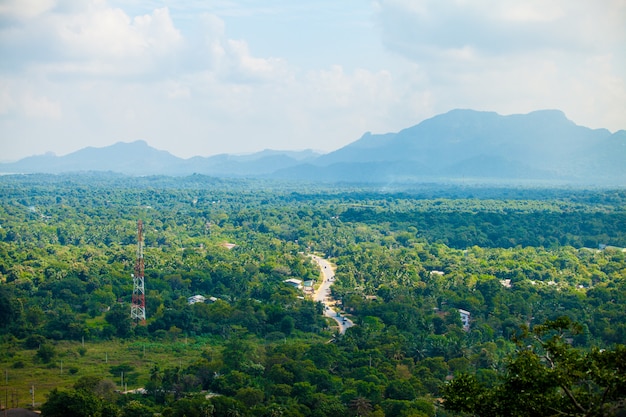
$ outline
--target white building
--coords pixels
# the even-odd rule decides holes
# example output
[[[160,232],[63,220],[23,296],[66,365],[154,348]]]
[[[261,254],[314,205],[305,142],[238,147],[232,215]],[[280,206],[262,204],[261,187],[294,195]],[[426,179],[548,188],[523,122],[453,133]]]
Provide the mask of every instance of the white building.
[[[292,278],[288,279],[283,281],[283,282],[294,287],[298,289],[302,289],[303,287],[302,282],[303,284],[303,281],[298,279]]]
[[[205,303],[207,302],[212,303],[217,302],[218,298],[212,296],[207,298],[202,295],[193,295],[195,296],[188,297],[187,300],[189,305],[191,305],[197,303]]]
[[[188,300],[188,304],[191,305],[197,303],[204,303],[207,299],[207,298],[201,295],[193,295],[195,296],[188,297],[187,302]]]
[[[470,326],[470,317],[471,313],[467,311],[462,309],[458,309],[461,319],[463,326],[464,331],[468,331]]]

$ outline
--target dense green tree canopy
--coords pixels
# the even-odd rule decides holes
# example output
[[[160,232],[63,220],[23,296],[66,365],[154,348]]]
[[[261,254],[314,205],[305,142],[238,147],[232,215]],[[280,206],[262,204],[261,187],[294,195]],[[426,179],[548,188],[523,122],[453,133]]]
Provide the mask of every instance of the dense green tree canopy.
[[[501,382],[490,388],[472,375],[464,373],[443,388],[444,405],[447,409],[482,416],[518,416],[543,415],[596,416],[613,416],[624,413],[624,401],[626,397],[626,346],[620,345],[612,349],[595,349],[584,351],[572,347],[567,340],[568,331],[577,333],[582,330],[565,316],[534,328],[532,334],[525,334],[518,342],[518,350],[506,365]]]
[[[19,369],[27,365],[57,371],[63,360],[79,362],[86,349],[81,344],[115,342],[136,353],[137,362],[107,364],[104,376],[145,388],[146,395],[110,395],[112,382],[82,380],[74,385],[86,370],[78,367],[64,377],[65,387],[51,391],[43,409],[51,415],[76,412],[84,401],[89,415],[179,415],[324,416],[328,415],[409,416],[455,415],[456,411],[496,416],[507,406],[529,414],[555,411],[601,413],[620,405],[623,346],[626,340],[626,234],[626,193],[622,190],[584,190],[514,189],[420,186],[402,192],[213,179],[201,176],[136,178],[88,174],[80,176],[0,176],[0,359],[4,368]],[[342,335],[322,314],[324,307],[284,281],[291,278],[317,283],[321,274],[309,254],[321,254],[335,264],[331,298],[357,324]],[[143,326],[130,323],[130,311],[138,219],[144,222],[147,324]],[[156,345],[170,349],[170,359],[147,363],[142,353]],[[555,327],[560,316],[578,324],[576,333]],[[192,360],[183,361],[192,342],[203,351]],[[204,295],[209,301],[189,305],[188,296]],[[515,405],[507,392],[526,392]],[[465,328],[458,309],[469,312],[469,324]],[[443,394],[445,408],[437,401]]]

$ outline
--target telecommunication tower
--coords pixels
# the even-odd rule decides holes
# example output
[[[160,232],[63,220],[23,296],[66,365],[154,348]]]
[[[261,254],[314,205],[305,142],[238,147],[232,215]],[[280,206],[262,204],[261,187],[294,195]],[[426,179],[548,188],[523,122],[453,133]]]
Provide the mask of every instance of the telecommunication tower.
[[[133,279],[133,290],[131,306],[131,320],[133,320],[137,323],[145,324],[146,317],[145,304],[144,272],[143,241],[143,224],[141,220],[138,220],[137,256],[135,265],[134,274],[131,275]]]

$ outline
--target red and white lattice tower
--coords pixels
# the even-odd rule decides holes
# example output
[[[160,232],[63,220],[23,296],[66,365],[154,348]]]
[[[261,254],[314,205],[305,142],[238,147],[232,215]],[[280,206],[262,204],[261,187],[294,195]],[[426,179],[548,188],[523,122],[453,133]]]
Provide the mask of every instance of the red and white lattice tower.
[[[137,256],[134,273],[132,276],[133,280],[133,290],[131,306],[131,319],[138,323],[145,324],[146,317],[145,302],[144,273],[143,241],[143,235],[142,231],[143,227],[143,223],[139,219],[138,224]]]

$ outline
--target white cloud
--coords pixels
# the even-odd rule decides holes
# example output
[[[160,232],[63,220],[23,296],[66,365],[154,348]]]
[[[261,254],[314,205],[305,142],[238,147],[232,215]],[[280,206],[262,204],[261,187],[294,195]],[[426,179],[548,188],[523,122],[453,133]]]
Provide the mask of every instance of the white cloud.
[[[260,150],[266,148],[334,150],[358,138],[364,131],[383,132],[400,130],[436,114],[460,107],[497,111],[504,114],[551,108],[561,108],[574,122],[593,127],[626,128],[626,54],[621,50],[626,42],[626,3],[622,0],[585,1],[557,0],[552,1],[422,0],[379,0],[376,4],[355,0],[294,3],[281,0],[259,7],[246,0],[158,2],[170,8],[155,8],[155,2],[144,0],[0,0],[0,148],[4,158],[52,150],[61,154],[87,146],[103,146],[121,140],[147,139],[153,146],[184,156]],[[23,143],[6,140],[18,136]]]
[[[539,0],[527,0],[524,2],[518,2],[514,4],[506,2],[500,2],[493,4],[494,9],[497,10],[499,16],[506,21],[521,22],[549,22],[554,21],[563,16],[564,12],[558,2],[547,2]]]
[[[38,96],[31,93],[27,93],[22,97],[21,102],[22,107],[25,114],[30,117],[38,118],[59,119],[62,114],[61,107],[59,103],[44,96]]]
[[[170,85],[166,86],[167,93],[167,97],[171,99],[186,99],[191,97],[191,92],[189,87],[177,82],[172,83],[167,83]]]
[[[158,70],[158,64],[171,57],[181,46],[182,36],[173,24],[167,8],[157,9],[148,14],[131,18],[122,9],[109,7],[104,1],[83,1],[78,8],[74,3],[66,2],[55,8],[47,8],[18,24],[9,25],[0,31],[0,43],[16,66],[25,67],[26,70],[96,76],[120,76],[153,73]]]
[[[526,112],[542,108],[559,108],[578,123],[593,127],[623,128],[626,117],[626,93],[624,89],[626,62],[623,46],[626,42],[626,2],[620,0],[599,2],[559,0],[548,2],[503,0],[495,3],[486,1],[438,1],[384,0],[377,3],[379,25],[385,46],[391,51],[418,65],[428,79],[428,88],[432,93],[434,113],[457,107],[468,107],[510,113]]]
[[[0,81],[0,115],[8,115],[13,114],[24,115],[29,118],[38,119],[45,119],[56,120],[61,118],[62,114],[62,108],[61,103],[49,97],[38,92],[32,83],[24,83],[19,80],[12,79]]]
[[[0,115],[5,115],[9,113],[15,106],[15,101],[11,95],[8,90],[8,86],[6,82],[0,82]]]
[[[252,54],[246,41],[227,38],[224,21],[217,16],[210,14],[204,14],[201,18],[201,42],[191,45],[188,60],[197,60],[187,68],[187,72],[211,72],[214,77],[218,77],[225,82],[241,83],[258,82],[270,82],[283,79],[289,76],[286,62],[280,58],[266,57],[268,58],[257,57]],[[204,63],[198,67],[198,62]]]
[[[412,59],[418,59],[425,53],[442,49],[459,49],[470,45],[483,55],[498,54],[510,54],[531,50],[602,50],[608,45],[617,45],[616,38],[626,41],[626,29],[623,24],[626,13],[626,3],[621,1],[592,2],[561,0],[546,2],[537,0],[521,2],[515,0],[487,1],[448,1],[426,0],[417,2],[410,0],[380,0],[377,5],[379,20],[385,42],[392,49]]]
[[[55,5],[55,0],[4,0],[0,5],[0,16],[8,17],[10,19],[15,19],[19,20],[24,19],[30,19],[48,11]]]
[[[233,77],[237,80],[270,80],[285,74],[286,70],[283,63],[280,59],[272,58],[258,58],[251,55],[246,42],[234,40],[228,40],[225,49],[229,58],[228,73],[229,78]]]
[[[178,46],[182,39],[180,32],[175,28],[167,8],[155,9],[152,14],[135,17],[133,20],[133,26],[142,36],[145,40],[144,47],[149,47],[156,55],[166,54]]]

